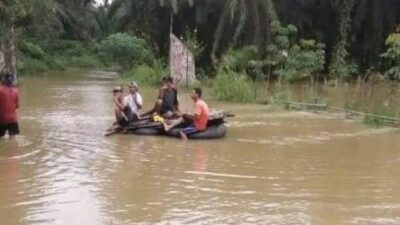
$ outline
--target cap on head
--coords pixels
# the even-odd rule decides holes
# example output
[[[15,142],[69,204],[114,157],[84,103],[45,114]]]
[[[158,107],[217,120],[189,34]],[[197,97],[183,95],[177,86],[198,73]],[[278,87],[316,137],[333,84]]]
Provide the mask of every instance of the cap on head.
[[[113,90],[114,93],[119,92],[123,92],[123,90],[121,86],[116,86]]]
[[[129,85],[134,87],[139,88],[138,84],[136,82],[132,81],[129,83]]]

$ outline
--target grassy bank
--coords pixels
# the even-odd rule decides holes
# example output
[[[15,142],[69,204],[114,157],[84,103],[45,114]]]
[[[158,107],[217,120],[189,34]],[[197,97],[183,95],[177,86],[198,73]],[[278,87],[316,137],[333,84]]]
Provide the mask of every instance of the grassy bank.
[[[36,42],[24,41],[20,43],[18,55],[18,67],[20,75],[26,75],[34,73],[39,73],[54,70],[64,70],[67,68],[100,68],[108,66],[96,54],[93,45],[85,45],[77,41],[68,41],[64,40],[53,44]]]

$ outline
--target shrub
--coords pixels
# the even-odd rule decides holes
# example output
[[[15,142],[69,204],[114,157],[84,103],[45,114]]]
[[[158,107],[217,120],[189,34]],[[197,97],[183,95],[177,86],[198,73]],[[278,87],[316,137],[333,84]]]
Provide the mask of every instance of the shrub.
[[[137,82],[151,86],[159,86],[162,76],[166,74],[167,73],[167,69],[164,65],[163,63],[156,61],[153,66],[143,65],[141,65],[137,66],[124,74],[123,77],[124,80],[134,80]]]
[[[234,102],[249,102],[253,100],[252,84],[245,73],[240,73],[230,70],[219,70],[215,80],[214,81],[212,90],[213,94],[218,100]]]
[[[84,56],[79,56],[71,57],[68,62],[69,66],[83,68],[91,68],[100,67],[101,65],[101,63],[96,57],[87,55],[82,55]]]
[[[45,62],[49,69],[54,70],[65,70],[66,68],[66,63],[65,59],[56,58],[49,56],[45,56],[43,59],[44,63]]]
[[[49,69],[45,62],[42,61],[37,59],[33,59],[29,57],[25,57],[27,58],[23,58],[21,62],[20,61],[19,69],[22,74],[33,73],[45,72],[46,71]]]
[[[42,59],[45,55],[45,53],[41,47],[33,43],[26,41],[22,41],[19,47],[21,52],[25,55],[27,55],[31,57],[31,58],[38,59]]]
[[[238,49],[233,50],[233,49],[229,50],[222,58],[222,62],[218,67],[222,69],[233,70],[237,72],[243,72],[251,66],[251,62],[258,58],[258,52],[256,47],[254,46],[245,46],[245,47]]]
[[[312,75],[323,70],[324,66],[325,59],[325,55],[324,46],[318,43],[314,40],[301,40],[300,45],[295,45],[289,50],[288,54],[284,68],[278,71],[278,74],[288,81],[293,81],[307,77]]]
[[[38,42],[44,51],[49,53],[53,55],[59,55],[72,57],[73,56],[80,56],[88,54],[88,52],[87,47],[83,45],[80,41],[68,40],[58,40],[53,42],[45,41],[41,41],[43,40],[39,41]]]
[[[97,48],[99,54],[104,61],[110,60],[115,63],[118,63],[123,69],[127,69],[132,68],[133,64],[140,65],[145,64],[149,64],[152,59],[152,55],[150,49],[145,40],[123,33],[117,33],[109,36],[98,45]]]
[[[387,38],[386,43],[386,44],[388,48],[387,50],[382,56],[385,60],[386,65],[387,69],[385,76],[390,79],[396,80],[400,80],[400,34],[398,33],[396,34],[392,34]]]

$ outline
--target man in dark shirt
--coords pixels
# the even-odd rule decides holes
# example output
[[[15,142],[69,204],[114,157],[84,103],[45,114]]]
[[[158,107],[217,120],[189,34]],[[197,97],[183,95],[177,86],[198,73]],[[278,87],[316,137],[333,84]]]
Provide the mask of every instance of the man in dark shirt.
[[[163,116],[165,118],[170,118],[177,114],[178,111],[179,113],[179,108],[178,93],[176,85],[173,82],[173,78],[171,77],[164,77],[162,80],[162,85],[159,90],[159,94],[157,100],[153,109],[146,113],[141,116],[150,115],[156,113],[159,115]]]
[[[164,82],[164,86],[161,88],[160,93],[158,99],[158,103],[160,106],[159,113],[160,115],[164,115],[166,117],[171,117],[179,111],[178,92],[176,87],[173,83],[173,78],[171,77],[167,77]]]

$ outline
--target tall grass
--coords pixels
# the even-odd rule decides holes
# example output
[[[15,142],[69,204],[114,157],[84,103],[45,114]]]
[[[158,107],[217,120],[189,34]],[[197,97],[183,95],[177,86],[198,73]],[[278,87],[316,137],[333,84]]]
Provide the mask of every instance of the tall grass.
[[[251,102],[255,101],[254,96],[253,87],[253,83],[249,79],[246,74],[240,73],[230,70],[223,70],[221,69],[218,73],[213,83],[212,90],[213,95],[219,100],[223,101],[236,102]]]
[[[128,71],[123,74],[122,78],[125,80],[133,80],[142,84],[150,86],[156,86],[160,85],[161,78],[167,74],[167,69],[162,62],[155,62],[152,66],[148,65],[139,65]]]
[[[72,67],[85,68],[97,68],[102,66],[102,64],[98,59],[97,57],[89,55],[84,55],[82,56],[74,56],[69,58],[68,61],[68,65]]]

